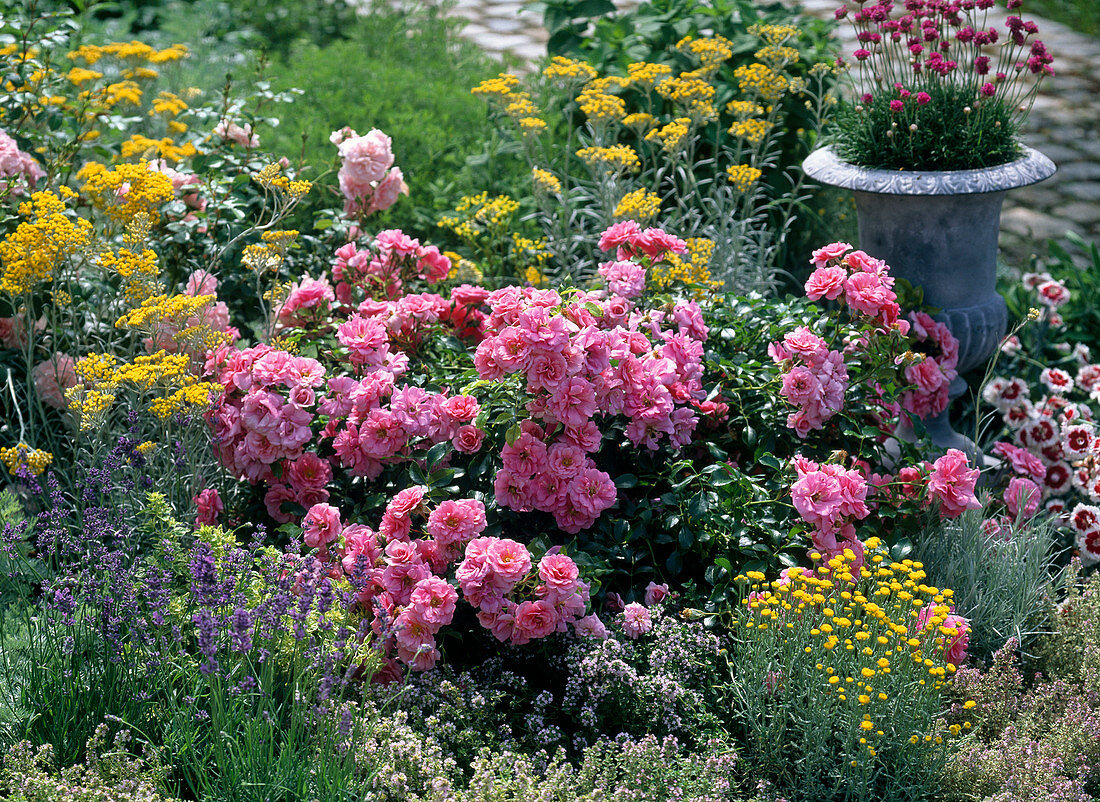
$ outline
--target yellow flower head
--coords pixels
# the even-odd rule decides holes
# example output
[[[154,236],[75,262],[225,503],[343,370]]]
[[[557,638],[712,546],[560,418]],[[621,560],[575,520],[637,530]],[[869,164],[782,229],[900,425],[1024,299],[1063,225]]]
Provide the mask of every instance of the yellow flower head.
[[[532,169],[532,178],[536,189],[549,194],[556,195],[560,195],[561,191],[561,182],[554,174],[546,170],[537,167]]]
[[[657,217],[660,210],[661,200],[658,195],[649,191],[643,187],[625,194],[614,209],[615,219],[621,220],[632,219],[643,225],[647,224]]]
[[[555,56],[543,71],[543,76],[553,81],[561,83],[586,82],[596,77],[597,71],[587,63],[560,56]]]
[[[601,170],[608,173],[633,172],[640,168],[641,162],[636,152],[627,145],[613,145],[608,147],[588,147],[577,151],[577,155],[591,168]]]

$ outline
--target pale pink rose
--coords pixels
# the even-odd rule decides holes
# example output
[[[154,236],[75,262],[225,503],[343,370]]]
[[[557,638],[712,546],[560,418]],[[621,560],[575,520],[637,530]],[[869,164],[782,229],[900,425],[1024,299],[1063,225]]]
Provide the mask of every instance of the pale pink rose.
[[[443,579],[434,576],[418,581],[410,596],[410,608],[415,616],[425,623],[433,633],[438,632],[441,627],[451,623],[456,607],[457,591]]]
[[[812,364],[827,353],[828,349],[824,340],[806,326],[800,326],[786,334],[783,341],[787,351],[800,357]]]
[[[830,260],[842,258],[841,257],[853,248],[849,243],[834,242],[812,252],[811,264],[818,268],[825,267]]]
[[[362,136],[346,136],[337,145],[339,155],[343,162],[340,172],[341,185],[346,180],[357,187],[368,186],[383,179],[394,161],[391,138],[376,128]],[[353,193],[359,195],[363,193]]]
[[[197,507],[196,524],[201,526],[205,525],[216,526],[220,514],[224,509],[224,505],[216,489],[209,488],[203,490],[191,500]]]
[[[75,367],[76,359],[64,353],[56,353],[48,360],[37,364],[32,370],[32,378],[38,398],[47,405],[55,409],[67,409],[67,402],[64,392],[78,383]]]
[[[836,300],[844,291],[844,285],[848,275],[844,268],[837,266],[831,267],[820,267],[813,272],[805,284],[805,290],[808,299],[814,301],[824,298],[828,300]]]
[[[409,195],[409,188],[403,178],[403,174],[400,168],[394,166],[374,190],[366,213],[373,213],[386,210],[396,202],[400,195]]]
[[[486,565],[496,574],[506,582],[513,586],[527,575],[531,568],[532,563],[530,554],[525,546],[513,540],[494,538],[486,550],[485,557]]]
[[[564,554],[557,553],[545,555],[538,564],[538,575],[545,585],[552,601],[572,594],[577,590],[579,579],[579,570],[575,562]]]
[[[932,358],[925,358],[921,363],[907,366],[904,371],[906,379],[909,383],[916,385],[922,392],[930,394],[937,392],[945,383],[945,377],[936,360]]]
[[[316,504],[310,508],[302,522],[303,530],[303,540],[308,547],[319,548],[335,541],[340,535],[342,530],[339,509],[327,504]]]
[[[466,423],[475,419],[480,410],[480,405],[475,397],[467,395],[460,395],[447,398],[442,405],[442,410],[448,417],[457,422]]]
[[[545,637],[551,634],[557,629],[558,617],[553,604],[546,600],[536,601],[526,601],[518,605],[514,613],[514,621],[511,639],[513,644],[520,645],[526,644],[531,640]]]
[[[222,119],[213,131],[214,134],[228,140],[247,148],[255,148],[259,146],[259,137],[253,133],[251,124],[246,124],[243,127],[233,122]]]
[[[478,452],[482,445],[485,434],[482,430],[471,424],[458,427],[452,439],[452,443],[457,451],[468,454],[473,454]]]
[[[596,614],[592,614],[577,620],[574,624],[574,631],[578,637],[593,640],[607,640],[609,633],[606,627]]]
[[[633,640],[652,630],[652,620],[649,611],[642,605],[635,602],[626,605],[623,612],[623,628],[626,635]]]

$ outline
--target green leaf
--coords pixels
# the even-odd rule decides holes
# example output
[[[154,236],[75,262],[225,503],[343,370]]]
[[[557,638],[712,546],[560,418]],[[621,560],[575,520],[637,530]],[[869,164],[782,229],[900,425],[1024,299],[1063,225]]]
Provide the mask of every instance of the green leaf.
[[[443,441],[432,446],[428,451],[425,457],[425,463],[428,470],[433,471],[443,460],[450,451],[452,447],[450,441]]]
[[[638,486],[638,478],[632,474],[623,474],[615,479],[615,484],[618,489],[629,489]]]

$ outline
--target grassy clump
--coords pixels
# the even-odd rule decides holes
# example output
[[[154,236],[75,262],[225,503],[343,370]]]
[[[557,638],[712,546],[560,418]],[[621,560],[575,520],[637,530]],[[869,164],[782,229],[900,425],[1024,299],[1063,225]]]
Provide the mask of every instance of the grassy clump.
[[[901,99],[893,92],[879,92],[868,102],[844,104],[838,113],[835,129],[835,148],[840,158],[859,166],[876,169],[942,171],[988,168],[1013,161],[1020,153],[1017,136],[1018,130],[1011,109],[996,97],[977,101],[971,88],[939,83],[913,89],[910,97]],[[930,100],[922,105],[916,100],[919,91],[926,92]],[[902,104],[901,111],[895,110],[898,102]]]

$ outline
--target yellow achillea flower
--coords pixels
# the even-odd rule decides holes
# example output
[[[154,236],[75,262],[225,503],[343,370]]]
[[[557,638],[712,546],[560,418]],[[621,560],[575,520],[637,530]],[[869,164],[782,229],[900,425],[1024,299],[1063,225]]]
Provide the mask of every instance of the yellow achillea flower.
[[[545,262],[551,255],[547,247],[547,242],[545,238],[536,240],[524,237],[514,231],[511,236],[512,242],[510,246],[510,256],[514,259],[525,261],[534,261],[537,265]]]
[[[640,168],[641,162],[636,152],[628,146],[619,144],[606,147],[589,147],[578,150],[577,155],[591,168],[600,168],[607,172],[634,172]]]
[[[52,280],[55,271],[65,259],[80,254],[88,248],[91,240],[92,226],[90,222],[81,218],[72,219],[67,215],[64,201],[50,190],[44,190],[31,195],[31,199],[19,206],[19,214],[26,219],[0,242],[0,265],[4,269],[0,276],[0,289],[11,295],[19,295],[32,289],[36,284]]]
[[[726,107],[726,111],[740,119],[744,119],[748,117],[763,115],[765,111],[764,107],[750,101],[736,100],[729,102]]]
[[[162,421],[166,420],[176,413],[192,414],[202,412],[212,406],[217,397],[224,389],[222,385],[208,382],[199,382],[182,388],[165,397],[156,399],[149,406],[150,411]]]
[[[148,298],[142,301],[141,305],[131,310],[117,320],[115,324],[116,328],[128,328],[149,331],[162,324],[169,324],[182,329],[189,318],[196,317],[208,306],[214,302],[214,295],[202,295],[198,296],[182,295],[167,296],[162,294]]]
[[[630,114],[623,118],[622,123],[623,125],[637,130],[639,133],[652,127],[657,123],[657,119],[651,114],[643,112],[637,112]]]
[[[21,441],[17,446],[9,448],[0,448],[0,461],[13,477],[21,467],[25,467],[33,475],[39,475],[52,463],[53,455],[47,451],[32,448]]]
[[[525,134],[534,134],[546,129],[547,123],[542,119],[534,117],[525,117],[518,120],[519,126]]]
[[[561,56],[555,56],[543,71],[543,76],[551,80],[561,82],[581,82],[588,81],[596,77],[597,71],[585,62],[571,59]]]
[[[742,164],[727,167],[726,171],[728,180],[733,184],[737,191],[743,193],[747,192],[756,182],[763,173],[760,169],[747,165]]]
[[[769,121],[758,119],[748,119],[744,120],[735,121],[728,130],[729,134],[739,137],[754,145],[760,143],[769,130],[774,127],[774,123]]]
[[[78,385],[68,389],[65,393],[69,409],[77,417],[81,431],[88,431],[101,427],[116,397],[113,393],[82,387]]]
[[[587,89],[576,97],[581,110],[590,122],[597,123],[614,122],[622,119],[626,114],[625,102],[617,96],[605,92]]]
[[[536,167],[532,169],[532,178],[535,188],[549,194],[560,195],[561,191],[561,182],[553,173]]]
[[[102,96],[103,101],[108,107],[112,108],[122,102],[126,102],[136,106],[140,105],[142,101],[142,91],[136,82],[128,79],[108,85],[104,88]]]
[[[787,89],[789,84],[787,78],[767,65],[759,62],[739,67],[733,72],[742,93],[753,93],[766,100],[773,101],[778,100]]]
[[[789,25],[783,25],[756,23],[748,28],[749,33],[762,39],[770,46],[778,46],[783,45],[786,41],[799,36],[799,32],[796,27]]]
[[[96,71],[78,67],[73,67],[65,76],[69,82],[76,86],[80,86],[84,83],[92,80],[96,80],[103,77],[103,73]]]
[[[675,48],[686,54],[696,57],[706,67],[715,68],[725,61],[731,58],[733,54],[732,43],[727,39],[719,35],[699,38],[698,39],[688,36],[678,42]]]
[[[693,104],[704,103],[712,103],[717,90],[697,72],[684,72],[675,78],[671,78],[656,85],[656,91],[663,97],[675,103],[689,107]]]
[[[189,142],[182,145],[176,145],[170,138],[165,137],[158,140],[149,138],[139,134],[133,134],[129,139],[121,144],[121,156],[126,159],[136,157],[159,157],[176,162],[195,156],[198,152],[194,144]]]
[[[267,243],[257,243],[246,246],[242,252],[241,261],[245,267],[259,274],[276,271],[283,262],[283,254],[277,246]]]
[[[505,109],[506,113],[515,119],[531,116],[537,116],[541,113],[540,109],[531,101],[529,96],[525,93],[517,93],[509,96]]]
[[[777,70],[797,62],[801,56],[796,49],[791,47],[769,45],[755,52],[754,57],[772,68]]]
[[[697,297],[702,297],[707,291],[721,286],[721,282],[712,280],[709,268],[715,245],[713,241],[706,238],[688,238],[686,242],[688,252],[684,255],[669,253],[664,261],[652,266],[649,273],[649,281],[659,289],[666,289],[678,282],[693,288],[693,294]]]
[[[651,87],[660,81],[671,76],[672,69],[669,65],[645,62],[637,62],[628,65],[627,70],[628,76],[633,83],[645,87]]]
[[[681,147],[686,144],[685,140],[691,131],[691,118],[678,118],[658,129],[651,130],[644,138],[648,141],[659,141],[666,152],[670,154],[676,153]]]
[[[163,90],[153,101],[150,115],[159,114],[174,117],[181,113],[189,108],[187,103],[175,94]]]
[[[285,254],[289,248],[299,236],[299,232],[296,230],[271,230],[262,232],[261,237],[262,242],[273,248],[280,254]]]
[[[501,98],[511,94],[512,90],[518,87],[519,81],[517,76],[507,73],[500,73],[498,77],[484,80],[477,86],[470,90],[473,95],[484,95],[490,97],[494,96]]]
[[[529,285],[534,286],[538,286],[546,282],[545,276],[534,266],[528,266],[524,274],[524,278]]]
[[[643,225],[652,221],[659,213],[662,199],[656,194],[648,191],[645,186],[624,195],[615,208],[613,213],[615,218],[619,220],[632,219]]]
[[[494,236],[503,234],[509,223],[512,215],[519,207],[519,203],[504,194],[490,198],[486,191],[473,196],[464,196],[455,207],[456,216],[444,216],[436,223],[439,227],[452,230],[461,238],[467,241],[472,241],[484,235]]]
[[[140,355],[134,358],[132,363],[122,365],[114,371],[114,383],[127,383],[141,390],[148,390],[155,386],[170,385],[179,380],[189,380],[188,368],[190,363],[190,357],[185,354],[170,354],[162,349],[150,355]]]
[[[77,176],[86,180],[82,189],[99,208],[104,208],[108,215],[119,221],[128,222],[141,213],[148,215],[151,221],[156,219],[159,207],[173,198],[174,194],[171,180],[161,173],[149,170],[147,162],[143,160],[135,164],[119,164],[113,169],[92,163],[83,168]],[[120,198],[120,192],[125,185],[129,186]]]
[[[148,56],[147,60],[151,63],[156,64],[161,64],[180,60],[188,56],[189,51],[186,45],[180,44],[173,44],[167,48],[154,52]]]
[[[139,253],[122,247],[118,252],[106,251],[99,256],[99,264],[103,269],[117,273],[123,280],[124,296],[128,304],[139,304],[155,292],[156,280],[159,276],[159,270],[156,253],[149,249],[142,249]]]
[[[293,180],[281,174],[282,166],[277,163],[270,163],[251,176],[254,181],[266,189],[276,189],[286,196],[289,202],[294,203],[309,193],[312,187],[311,182],[304,180]]]

